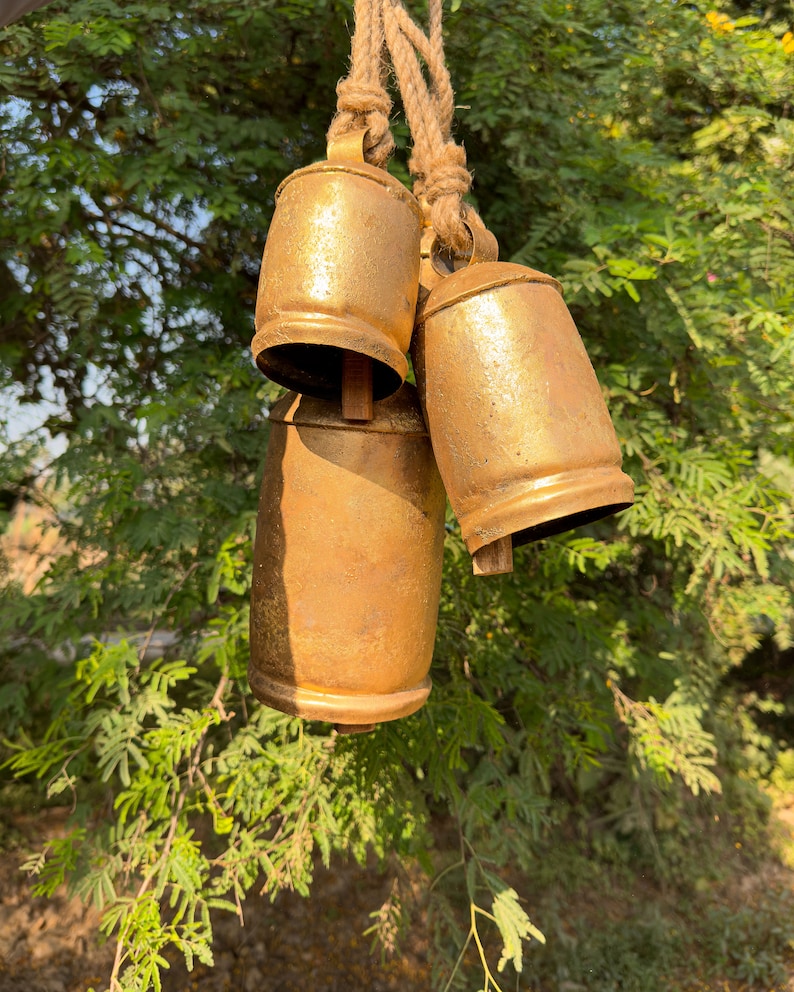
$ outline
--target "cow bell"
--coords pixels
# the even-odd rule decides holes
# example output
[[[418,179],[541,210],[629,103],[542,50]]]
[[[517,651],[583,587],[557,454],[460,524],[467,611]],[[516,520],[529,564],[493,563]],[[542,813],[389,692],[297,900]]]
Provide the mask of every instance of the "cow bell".
[[[351,353],[371,359],[372,394],[377,401],[394,393],[404,381],[408,369],[406,357],[413,329],[418,288],[421,213],[416,197],[386,171],[364,162],[362,130],[329,144],[328,160],[299,170],[287,178],[276,192],[276,205],[265,246],[258,288],[252,353],[260,370],[273,381],[310,396],[332,399],[341,396],[344,356]]]
[[[562,532],[626,508],[633,503],[633,481],[621,471],[621,451],[596,376],[556,280],[530,268],[505,262],[482,262],[452,273],[434,286],[418,318],[413,354],[417,382],[439,469],[469,552],[475,556],[475,573],[510,571],[513,547]],[[477,556],[507,543],[508,563],[477,568]]]
[[[288,393],[270,410],[271,432],[259,502],[251,604],[249,681],[254,695],[265,704],[295,716],[333,722],[341,729],[356,731],[415,712],[424,703],[431,689],[430,671],[440,595],[446,499],[414,387],[406,383],[395,395],[374,404],[374,419],[362,425],[342,418],[341,403]]]

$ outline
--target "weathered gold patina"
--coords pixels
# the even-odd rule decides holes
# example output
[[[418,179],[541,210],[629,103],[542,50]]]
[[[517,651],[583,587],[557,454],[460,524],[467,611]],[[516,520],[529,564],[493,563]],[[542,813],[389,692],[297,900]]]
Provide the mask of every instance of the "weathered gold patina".
[[[330,399],[341,396],[344,352],[354,352],[372,359],[372,392],[377,401],[397,391],[407,374],[407,353],[413,328],[418,289],[421,210],[415,197],[385,170],[365,163],[362,150],[363,132],[359,131],[329,145],[328,160],[299,170],[283,181],[276,194],[276,207],[265,246],[259,282],[252,353],[260,370],[275,382],[306,394]]]
[[[574,528],[632,505],[634,484],[621,470],[621,451],[596,376],[556,280],[545,274],[513,263],[486,262],[454,272],[434,286],[418,318],[412,354],[422,403],[441,475],[470,553],[509,536],[513,547]]]
[[[413,385],[405,384],[398,393],[374,405],[374,418],[365,424],[343,420],[339,403],[287,393],[271,410],[272,427],[260,497],[252,585],[250,685],[259,701],[293,715],[333,722],[348,733],[409,714],[422,706],[432,686],[429,677],[439,602],[444,535],[445,495]]]

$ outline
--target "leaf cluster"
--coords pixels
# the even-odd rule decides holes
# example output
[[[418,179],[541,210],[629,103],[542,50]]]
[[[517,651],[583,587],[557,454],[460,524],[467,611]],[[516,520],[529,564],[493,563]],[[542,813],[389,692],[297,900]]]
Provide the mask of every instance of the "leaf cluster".
[[[242,915],[251,892],[310,891],[314,856],[418,860],[426,872],[440,988],[467,983],[471,948],[478,981],[493,989],[507,966],[520,973],[540,937],[519,892],[554,838],[575,836],[592,855],[621,861],[641,850],[648,870],[682,876],[698,853],[687,817],[725,807],[749,818],[758,807],[755,783],[775,765],[775,745],[758,726],[767,702],[730,689],[731,672],[766,644],[790,651],[794,629],[792,417],[794,220],[789,192],[794,140],[787,101],[792,55],[784,46],[786,5],[722,4],[716,20],[694,5],[576,0],[462,0],[446,18],[447,48],[477,204],[508,258],[558,275],[604,391],[637,494],[636,505],[621,516],[517,550],[513,576],[478,579],[450,516],[430,702],[416,715],[351,740],[276,714],[253,702],[247,688],[248,606],[256,496],[268,435],[267,410],[279,391],[254,370],[248,353],[259,261],[278,184],[290,171],[321,156],[337,78],[344,73],[352,6],[340,0],[166,3],[81,0],[49,4],[0,36],[0,116],[4,141],[0,186],[0,388],[5,406],[49,411],[38,437],[1,436],[2,491],[48,502],[64,544],[32,595],[5,579],[0,590],[0,653],[6,768],[48,800],[72,805],[73,830],[27,862],[42,894],[64,883],[97,903],[118,948],[112,980],[127,990],[158,987],[170,945],[193,961],[211,962],[211,910]],[[395,940],[409,901],[396,895],[375,922],[387,942]]]

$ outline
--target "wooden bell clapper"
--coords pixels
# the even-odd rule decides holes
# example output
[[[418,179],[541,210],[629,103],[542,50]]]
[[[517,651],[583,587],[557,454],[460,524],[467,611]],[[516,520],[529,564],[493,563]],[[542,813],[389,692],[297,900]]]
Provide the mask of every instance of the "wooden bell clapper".
[[[473,552],[472,559],[473,575],[484,575],[505,574],[513,571],[513,554],[512,535],[507,535]]]

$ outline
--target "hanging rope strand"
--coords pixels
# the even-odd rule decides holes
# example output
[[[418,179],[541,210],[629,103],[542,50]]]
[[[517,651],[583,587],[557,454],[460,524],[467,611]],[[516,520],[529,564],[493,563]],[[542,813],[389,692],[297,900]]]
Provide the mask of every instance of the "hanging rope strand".
[[[429,0],[429,26],[428,37],[432,57],[428,62],[433,66],[440,66],[442,71],[432,75],[433,92],[436,102],[437,112],[442,128],[449,138],[451,134],[451,129],[454,116],[454,94],[449,73],[446,66],[443,42],[442,21],[442,0]]]
[[[393,7],[391,12],[404,35],[424,62],[430,83],[429,89],[424,80],[421,69],[417,63],[418,72],[417,81],[420,87],[428,91],[428,95],[436,107],[436,115],[442,135],[448,132],[451,126],[454,107],[454,97],[448,74],[445,70],[443,45],[439,48],[438,44],[441,39],[440,33],[434,32],[432,25],[430,37],[426,36],[411,18],[402,3]],[[433,72],[439,65],[443,71],[439,74]],[[438,19],[438,28],[440,32],[440,19]]]
[[[356,0],[354,11],[355,26],[351,44],[350,73],[337,84],[337,111],[326,135],[329,142],[354,130],[366,128],[367,132],[364,141],[364,155],[367,162],[384,168],[395,146],[389,126],[392,101],[385,87],[384,33],[381,0]]]
[[[454,112],[454,95],[444,57],[442,31],[442,0],[429,0],[429,30],[426,36],[413,21],[400,0],[382,0],[384,34],[400,89],[413,141],[413,152],[408,168],[416,178],[413,191],[419,196],[424,195],[431,207],[431,220],[439,240],[456,252],[465,252],[471,241],[464,222],[468,208],[462,199],[471,187],[471,175],[466,167],[465,150],[451,139],[451,129]],[[429,85],[419,61],[419,56],[424,61]]]

